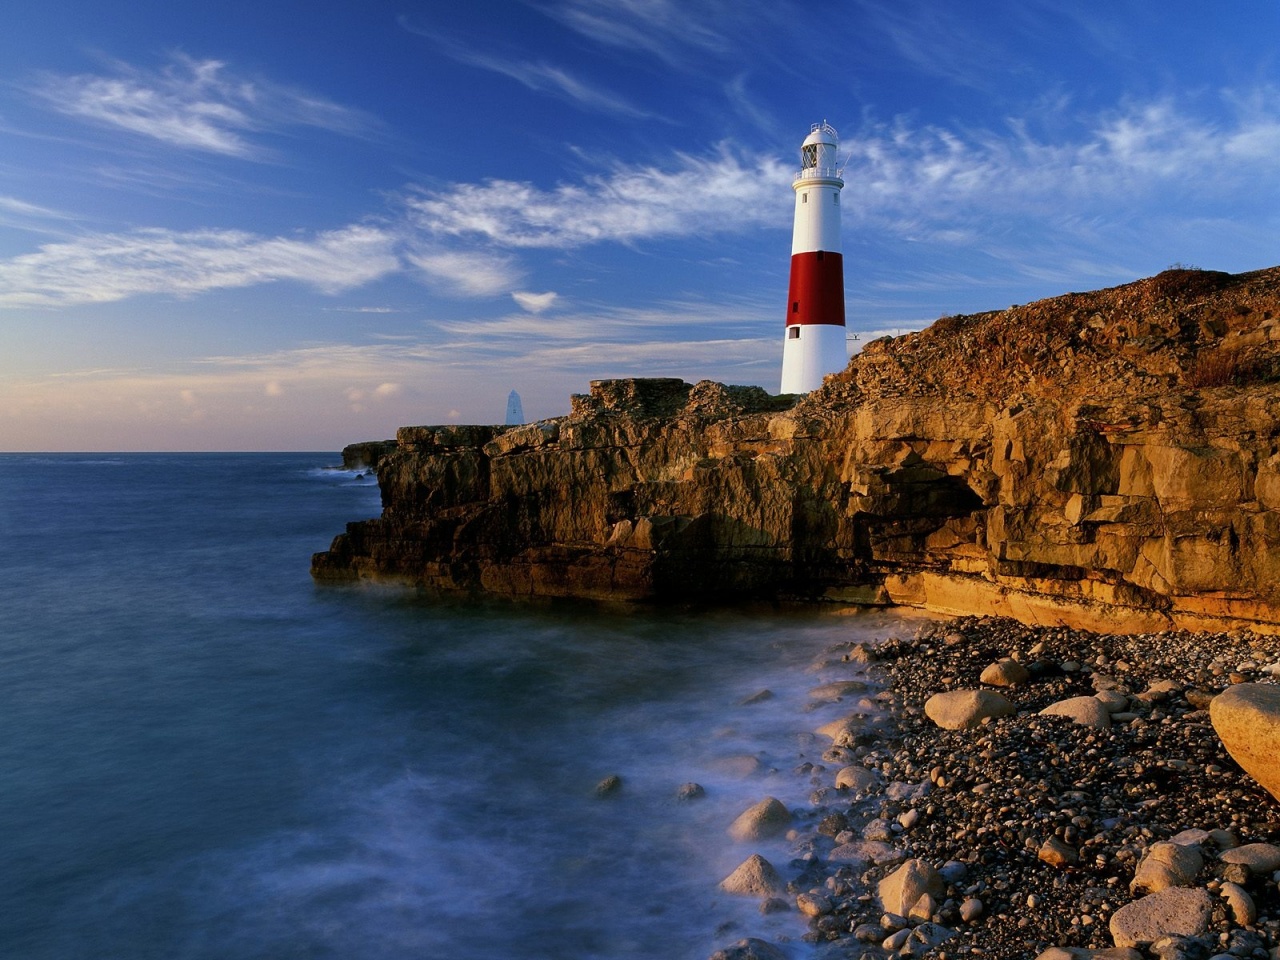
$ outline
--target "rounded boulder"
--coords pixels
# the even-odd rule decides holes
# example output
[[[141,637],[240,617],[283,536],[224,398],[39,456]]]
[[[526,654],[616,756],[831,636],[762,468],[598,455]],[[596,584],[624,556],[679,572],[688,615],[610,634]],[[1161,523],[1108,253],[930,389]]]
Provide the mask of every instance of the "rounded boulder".
[[[767,797],[742,813],[728,828],[728,832],[733,839],[742,842],[764,839],[778,835],[785,831],[792,819],[791,814],[787,807],[774,797]]]
[[[980,677],[980,682],[989,686],[1008,687],[1026,683],[1030,680],[1030,673],[1025,666],[1011,658],[1004,658],[984,668]]]
[[[1083,696],[1065,699],[1052,704],[1040,711],[1042,716],[1065,716],[1079,724],[1100,729],[1108,729],[1112,726],[1111,715],[1106,706],[1094,696]]]
[[[944,729],[957,730],[975,727],[985,719],[1007,716],[1015,712],[1015,706],[1000,694],[991,691],[966,689],[945,692],[934,695],[927,700],[924,707],[926,716],[938,726]]]
[[[1242,683],[1230,687],[1212,700],[1209,709],[1212,725],[1227,751],[1240,766],[1275,798],[1280,799],[1280,686],[1272,684]]]

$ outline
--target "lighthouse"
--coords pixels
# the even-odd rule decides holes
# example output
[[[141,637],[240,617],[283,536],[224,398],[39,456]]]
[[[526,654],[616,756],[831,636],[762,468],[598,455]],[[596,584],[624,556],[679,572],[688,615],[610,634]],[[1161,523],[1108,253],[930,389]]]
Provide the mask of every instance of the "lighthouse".
[[[848,362],[846,339],[843,270],[840,233],[840,193],[844,184],[837,160],[837,132],[825,122],[813,125],[801,148],[801,167],[792,185],[795,195],[795,206],[788,302],[784,339],[781,393],[806,393],[821,387],[824,376],[844,369]]]

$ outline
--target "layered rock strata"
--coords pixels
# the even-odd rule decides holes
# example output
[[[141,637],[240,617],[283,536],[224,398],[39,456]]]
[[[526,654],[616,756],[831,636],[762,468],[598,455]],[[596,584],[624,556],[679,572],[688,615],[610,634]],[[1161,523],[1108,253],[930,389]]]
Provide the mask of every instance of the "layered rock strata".
[[[1131,285],[973,316],[945,318],[921,333],[869,343],[847,370],[807,397],[771,397],[757,388],[653,379],[593,382],[565,417],[520,427],[407,427],[377,463],[384,508],[381,518],[352,524],[311,567],[317,579],[389,578],[443,593],[634,600],[758,596],[913,605],[949,613],[984,613],[1105,630],[1280,628],[1280,268],[1239,275],[1177,269]]]

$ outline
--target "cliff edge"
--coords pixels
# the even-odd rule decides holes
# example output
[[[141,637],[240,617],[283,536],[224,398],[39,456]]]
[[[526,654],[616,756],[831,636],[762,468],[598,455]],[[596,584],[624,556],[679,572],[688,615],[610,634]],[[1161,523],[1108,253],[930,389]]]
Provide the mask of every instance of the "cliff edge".
[[[943,612],[1011,615],[1024,621],[1133,632],[1167,628],[1280,630],[1280,271],[1280,267],[1237,275],[1182,268],[1109,290],[1066,295],[1002,311],[941,319],[920,333],[872,342],[820,390],[803,397],[771,397],[759,388],[653,379],[593,382],[566,417],[518,427],[461,426],[405,427],[376,463],[384,507],[381,518],[351,524],[311,565],[317,580],[386,579],[442,593],[627,600],[766,597],[915,605]]]

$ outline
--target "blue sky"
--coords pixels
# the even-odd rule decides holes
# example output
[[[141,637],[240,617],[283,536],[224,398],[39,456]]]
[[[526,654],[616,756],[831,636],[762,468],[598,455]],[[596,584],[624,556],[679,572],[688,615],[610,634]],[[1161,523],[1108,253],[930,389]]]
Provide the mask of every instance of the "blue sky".
[[[512,0],[501,2],[83,2],[52,0],[10,14],[0,37],[0,450],[332,449],[415,423],[501,421],[513,387],[531,418],[559,415],[591,379],[642,374],[778,386],[790,241],[791,177],[810,124],[825,119],[838,128],[846,161],[843,232],[849,325],[862,339],[921,327],[942,314],[977,311],[1138,279],[1179,263],[1237,272],[1280,264],[1280,2],[1241,0],[1209,9],[1195,2],[1029,0],[794,3],[783,0]]]

